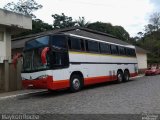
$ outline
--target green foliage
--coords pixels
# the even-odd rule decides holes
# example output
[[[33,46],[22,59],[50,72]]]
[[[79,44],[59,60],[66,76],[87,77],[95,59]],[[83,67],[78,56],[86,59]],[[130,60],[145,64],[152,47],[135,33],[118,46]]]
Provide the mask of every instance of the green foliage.
[[[36,20],[32,20],[32,26],[33,28],[32,33],[37,33],[46,31],[51,30],[53,29],[51,24],[50,26],[48,23],[44,23],[43,21],[39,19],[34,19]]]
[[[120,39],[126,41],[128,41],[130,37],[128,32],[121,26],[113,26],[114,28],[114,35]]]
[[[102,32],[104,32],[108,34],[110,34],[117,37],[118,38],[125,41],[128,41],[130,37],[128,32],[121,26],[113,26],[113,25],[109,23],[97,22],[93,22],[95,23],[90,23],[87,27],[87,28],[95,30]]]
[[[89,24],[89,22],[86,22],[85,18],[83,17],[79,17],[78,21],[77,19],[76,22],[77,26],[83,27],[87,27]]]
[[[25,0],[19,0],[17,3],[13,2],[9,3],[4,6],[4,9],[14,12],[19,13],[25,15],[32,16],[30,17],[36,18],[36,16],[32,13],[35,11],[43,7],[42,6],[42,5],[39,4],[33,0],[29,0],[23,1]]]
[[[73,18],[65,15],[63,12],[61,15],[57,14],[52,15],[53,19],[54,19],[53,24],[54,29],[57,29],[71,27],[78,26],[83,27],[87,27],[89,23],[88,21],[87,23],[84,17],[79,17],[79,19],[77,20],[73,20]]]
[[[148,62],[151,63],[160,63],[160,13],[155,13],[151,16],[150,21],[150,23],[149,24],[145,26],[145,33],[141,35],[142,36],[137,38],[139,38],[137,42],[136,43],[141,47],[149,51],[148,56]]]
[[[53,29],[52,25],[47,24],[49,23],[44,23],[43,21],[39,19],[34,19],[36,20],[32,20],[32,30],[25,32],[22,33],[14,36],[12,37],[18,37],[26,35],[38,33],[50,30],[54,30]]]
[[[153,13],[150,18],[149,21],[151,22],[149,24],[145,26],[145,31],[146,33],[144,34],[151,34],[152,32],[159,31],[160,29],[160,13]]]
[[[113,28],[112,24],[108,23],[96,22],[92,23],[90,23],[87,28],[95,30],[102,32],[108,33],[109,34],[113,33]]]
[[[74,21],[73,21],[72,17],[70,17],[66,16],[63,12],[61,15],[55,14],[51,16],[55,19],[54,20],[53,25],[54,29],[64,28],[71,27],[75,26],[76,22]]]

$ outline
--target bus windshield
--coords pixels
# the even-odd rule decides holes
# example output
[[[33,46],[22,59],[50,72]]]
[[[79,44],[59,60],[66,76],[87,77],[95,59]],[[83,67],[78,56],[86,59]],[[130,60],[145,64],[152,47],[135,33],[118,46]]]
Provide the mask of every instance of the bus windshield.
[[[43,36],[45,37],[41,37],[27,42],[26,41],[25,50],[38,48],[41,47],[48,45],[49,45],[49,36]]]
[[[26,42],[24,50],[24,58],[23,67],[22,71],[35,71],[45,69],[49,66],[45,65],[43,65],[41,59],[41,53],[44,47],[49,46],[49,36],[42,36],[44,37],[40,37],[30,41]]]
[[[22,71],[25,72],[37,71],[41,70],[52,69],[56,69],[61,67],[68,66],[69,63],[68,58],[67,44],[65,36],[61,35],[55,35],[51,36],[46,36],[42,37],[26,42],[24,50],[24,54],[23,67]],[[47,63],[44,65],[42,62],[42,57],[41,59],[42,52],[45,47],[49,47],[50,50],[49,51],[46,55],[46,59]]]
[[[26,51],[24,53],[24,60],[23,67],[23,71],[34,71],[41,70],[49,68],[49,57],[47,54],[46,58],[47,56],[46,60],[47,58],[47,65],[43,65],[41,58],[41,53],[43,49],[44,48],[37,48],[32,50]]]

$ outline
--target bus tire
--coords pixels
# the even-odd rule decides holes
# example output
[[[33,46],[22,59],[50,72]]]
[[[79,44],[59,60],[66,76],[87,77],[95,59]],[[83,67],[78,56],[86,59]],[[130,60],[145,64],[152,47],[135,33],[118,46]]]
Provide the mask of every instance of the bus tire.
[[[81,90],[82,86],[82,80],[81,76],[77,74],[73,74],[70,79],[70,91],[73,92],[79,92],[77,91]]]
[[[123,72],[119,70],[117,73],[117,83],[121,83],[123,80]]]
[[[125,70],[124,73],[124,79],[123,77],[124,82],[125,82],[129,81],[130,75],[128,70]]]

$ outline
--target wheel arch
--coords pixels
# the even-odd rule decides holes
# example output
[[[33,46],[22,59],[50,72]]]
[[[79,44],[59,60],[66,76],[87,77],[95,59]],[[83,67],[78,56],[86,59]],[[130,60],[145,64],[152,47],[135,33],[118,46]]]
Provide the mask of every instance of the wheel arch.
[[[73,71],[70,75],[70,80],[72,76],[75,75],[75,74],[80,76],[82,80],[82,85],[84,85],[84,76],[82,72],[80,71]]]
[[[130,73],[129,69],[126,68],[124,71],[124,74],[126,70],[129,74],[130,77]]]
[[[119,71],[122,72],[123,75],[123,70],[122,69],[118,69],[117,72],[118,74]]]

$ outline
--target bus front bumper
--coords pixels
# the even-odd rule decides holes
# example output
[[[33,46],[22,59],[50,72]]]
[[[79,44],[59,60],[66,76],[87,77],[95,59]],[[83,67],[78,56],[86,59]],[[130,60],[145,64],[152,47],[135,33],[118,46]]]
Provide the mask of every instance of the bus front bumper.
[[[52,76],[48,76],[44,78],[40,78],[32,80],[22,80],[22,84],[25,89],[45,89],[56,90],[60,89],[67,88],[70,86],[69,80],[65,80],[55,81],[54,80]]]

